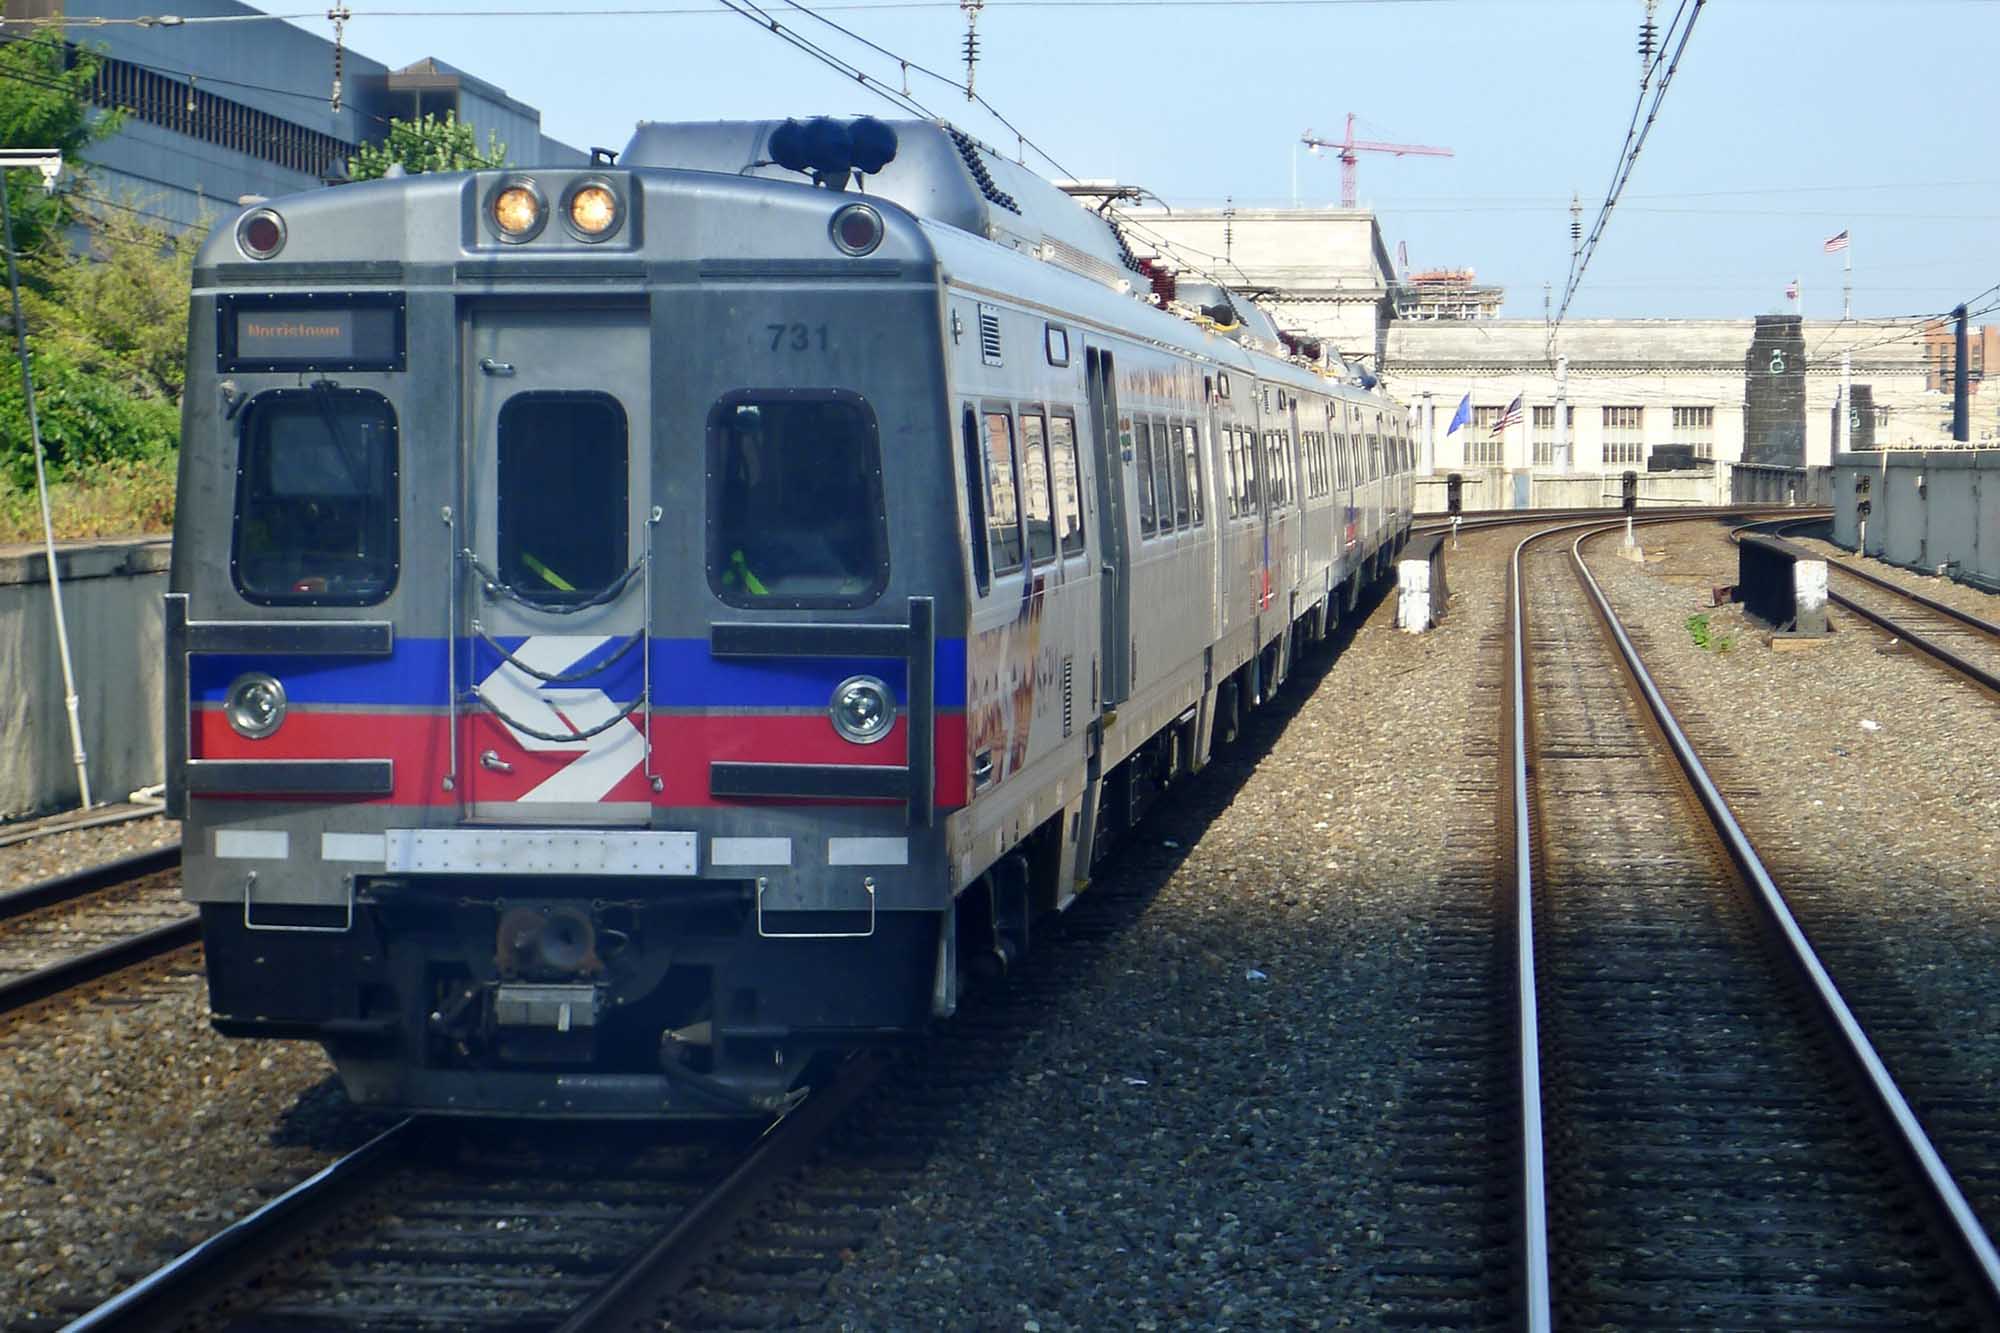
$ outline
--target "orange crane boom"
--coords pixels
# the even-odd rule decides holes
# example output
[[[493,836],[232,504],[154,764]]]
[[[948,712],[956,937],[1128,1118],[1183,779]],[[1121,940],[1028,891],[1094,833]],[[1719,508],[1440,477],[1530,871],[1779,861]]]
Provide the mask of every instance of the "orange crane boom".
[[[1342,166],[1342,208],[1356,208],[1358,151],[1384,152],[1398,156],[1415,155],[1450,157],[1454,155],[1451,149],[1432,146],[1361,141],[1354,139],[1355,114],[1350,112],[1347,116],[1346,133],[1344,140],[1327,140],[1314,137],[1309,129],[1301,140],[1311,149],[1335,149]]]

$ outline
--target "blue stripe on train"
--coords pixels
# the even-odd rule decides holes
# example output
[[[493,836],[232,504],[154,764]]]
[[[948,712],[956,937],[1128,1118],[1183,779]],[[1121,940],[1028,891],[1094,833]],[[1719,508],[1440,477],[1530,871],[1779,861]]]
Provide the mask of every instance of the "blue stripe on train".
[[[193,655],[190,664],[191,695],[199,703],[221,704],[232,681],[247,671],[267,671],[283,684],[289,699],[297,704],[443,708],[448,701],[446,640],[399,637],[390,658],[374,659],[296,655]],[[651,646],[654,698],[660,708],[824,708],[837,682],[857,673],[879,675],[899,698],[906,698],[906,669],[902,660],[813,658],[715,660],[705,639],[660,639]],[[936,703],[941,709],[965,707],[965,641],[944,637],[936,645]],[[559,688],[604,689],[614,698],[629,699],[639,692],[642,672],[636,651],[610,665],[610,670],[553,686]],[[476,680],[498,667],[499,657],[478,640],[460,640],[461,672],[469,643]],[[609,657],[619,645],[615,640],[559,674],[573,674]],[[511,635],[496,640],[510,652],[518,651],[523,639]]]

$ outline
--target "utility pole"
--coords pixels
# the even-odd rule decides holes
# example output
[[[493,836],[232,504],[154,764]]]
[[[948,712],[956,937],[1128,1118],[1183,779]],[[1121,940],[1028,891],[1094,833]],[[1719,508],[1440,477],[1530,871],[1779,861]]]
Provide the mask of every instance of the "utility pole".
[[[1952,433],[1955,442],[1969,442],[1968,393],[1968,310],[1964,303],[1954,309],[1955,332]]]

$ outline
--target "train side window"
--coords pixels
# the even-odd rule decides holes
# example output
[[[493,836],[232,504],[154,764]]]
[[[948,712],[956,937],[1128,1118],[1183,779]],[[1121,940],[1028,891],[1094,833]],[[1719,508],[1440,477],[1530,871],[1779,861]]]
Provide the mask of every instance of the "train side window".
[[[1023,558],[1012,419],[1006,412],[987,412],[984,417],[986,448],[985,486],[986,494],[987,533],[991,570],[995,577],[1019,571]]]
[[[1163,535],[1171,533],[1175,528],[1173,487],[1171,478],[1172,456],[1167,425],[1159,420],[1153,420],[1153,468],[1159,532]]]
[[[977,593],[982,596],[989,592],[991,581],[988,545],[980,536],[986,525],[983,481],[984,468],[978,420],[974,408],[968,404],[964,409],[962,419],[962,448],[964,457],[968,526],[974,576]]]
[[[1173,446],[1166,458],[1174,502],[1175,525],[1179,530],[1190,526],[1191,516],[1189,487],[1186,469],[1188,458],[1185,427],[1178,422],[1169,427]]]
[[[1353,485],[1352,451],[1348,436],[1344,432],[1336,437],[1336,450],[1339,484],[1342,489],[1351,489]]]
[[[1249,515],[1258,512],[1262,506],[1262,500],[1260,480],[1263,470],[1258,448],[1256,434],[1246,427],[1241,432],[1245,495],[1244,512]]]
[[[1055,501],[1057,527],[1060,533],[1060,553],[1066,557],[1081,554],[1086,546],[1081,500],[1080,463],[1075,422],[1071,416],[1057,415],[1050,418],[1050,471]]]
[[[399,569],[398,433],[395,412],[385,397],[368,390],[323,387],[266,391],[250,402],[241,429],[231,560],[232,581],[245,599],[260,605],[375,605],[385,600],[396,586]]]
[[[708,569],[711,587],[724,602],[737,606],[858,607],[875,601],[887,583],[889,567],[878,430],[873,412],[860,396],[844,390],[764,390],[727,393],[710,411],[708,429],[710,487]]]
[[[1191,523],[1198,528],[1204,525],[1204,496],[1201,463],[1200,429],[1198,423],[1187,426],[1188,444],[1184,454],[1188,483]]]
[[[1021,438],[1021,469],[1024,507],[1030,563],[1039,565],[1054,558],[1056,548],[1053,505],[1051,500],[1047,432],[1045,420],[1041,414],[1023,411],[1019,418]]]
[[[581,602],[609,589],[628,570],[628,427],[623,405],[606,393],[578,391],[532,391],[514,395],[502,405],[497,422],[497,506],[498,572],[503,582],[543,602]]]
[[[1135,425],[1137,450],[1136,455],[1137,481],[1139,496],[1140,524],[1142,536],[1150,537],[1156,534],[1158,527],[1153,467],[1153,445],[1149,423],[1141,418]]]
[[[1236,426],[1222,426],[1222,492],[1230,504],[1230,518],[1234,518],[1242,508],[1242,486],[1236,482]]]
[[[1379,434],[1371,432],[1367,437],[1368,453],[1368,479],[1372,481],[1379,480],[1381,476],[1381,442]]]

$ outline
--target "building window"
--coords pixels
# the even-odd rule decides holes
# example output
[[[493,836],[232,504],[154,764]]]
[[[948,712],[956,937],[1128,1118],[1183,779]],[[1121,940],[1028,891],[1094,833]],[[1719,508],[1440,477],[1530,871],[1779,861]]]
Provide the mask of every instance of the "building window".
[[[1706,460],[1713,460],[1715,439],[1714,410],[1713,406],[1676,406],[1672,408],[1673,430],[1673,444],[1693,446],[1695,457]]]
[[[1645,456],[1642,436],[1643,408],[1639,406],[1604,406],[1602,410],[1603,434],[1603,461],[1606,466],[1642,463]]]
[[[1536,466],[1556,466],[1559,461],[1556,456],[1556,410],[1554,405],[1533,407],[1532,429],[1533,461]],[[1575,438],[1575,409],[1573,405],[1565,408],[1566,438],[1572,457]]]
[[[1467,465],[1480,465],[1499,466],[1503,460],[1503,438],[1494,431],[1504,409],[1500,406],[1474,406],[1465,444],[1465,461]]]
[[[88,96],[99,107],[123,110],[133,118],[306,175],[344,177],[355,145],[201,89],[193,82],[112,57],[98,56],[98,73]]]

